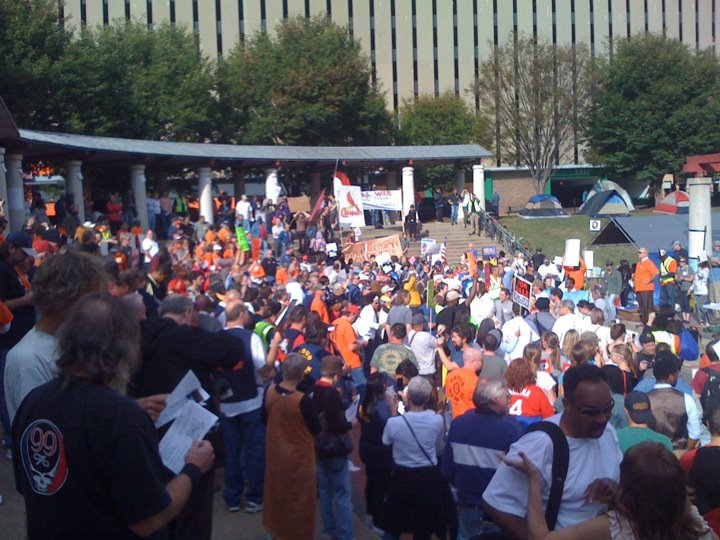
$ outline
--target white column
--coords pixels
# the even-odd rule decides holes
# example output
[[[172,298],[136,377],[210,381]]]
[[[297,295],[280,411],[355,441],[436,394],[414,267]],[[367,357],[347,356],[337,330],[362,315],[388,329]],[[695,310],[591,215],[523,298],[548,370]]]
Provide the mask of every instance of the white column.
[[[690,258],[696,261],[703,252],[709,256],[712,252],[712,215],[711,211],[712,179],[707,177],[687,178],[687,190],[689,197],[689,206],[688,227],[689,231],[688,246],[688,253]],[[699,231],[706,231],[704,238],[704,243],[701,241],[702,237]]]
[[[463,189],[465,189],[465,169],[461,167],[456,166],[454,170],[454,179],[455,189],[457,189],[458,193],[462,193]]]
[[[7,177],[6,175],[7,171],[5,161],[5,148],[0,148],[0,199],[5,202],[5,211],[7,215]]]
[[[266,173],[266,198],[270,199],[275,204],[277,204],[281,193],[281,188],[278,180],[277,169],[268,169]]]
[[[66,192],[72,200],[72,204],[78,205],[78,218],[81,223],[86,221],[83,187],[83,177],[81,169],[83,163],[78,160],[73,160],[65,163],[65,172]]]
[[[484,166],[481,164],[477,164],[472,166],[473,174],[473,192],[478,199],[480,200],[482,209],[485,210],[485,183]]]
[[[137,164],[130,167],[131,183],[134,199],[136,209],[143,231],[147,230],[149,226],[146,191],[145,164]]]
[[[407,214],[411,205],[415,204],[414,168],[409,166],[402,169],[402,197],[403,219]]]
[[[197,169],[198,179],[198,188],[200,207],[200,215],[205,217],[206,222],[210,224],[214,224],[213,200],[212,195],[212,188],[211,167],[201,167]]]
[[[313,201],[318,197],[321,191],[321,174],[318,172],[312,172],[310,176],[310,197]]]
[[[7,168],[7,215],[9,222],[9,227],[12,232],[22,229],[27,214],[24,197],[22,170],[22,155],[16,154],[8,154],[5,159]]]
[[[390,170],[385,172],[386,178],[386,185],[388,190],[397,190],[397,172],[394,170]]]

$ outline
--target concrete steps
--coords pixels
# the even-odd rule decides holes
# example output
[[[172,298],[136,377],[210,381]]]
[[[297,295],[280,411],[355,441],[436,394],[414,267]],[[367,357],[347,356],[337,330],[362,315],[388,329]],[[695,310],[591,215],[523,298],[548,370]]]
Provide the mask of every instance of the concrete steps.
[[[441,223],[431,222],[423,223],[423,238],[431,238],[440,243],[445,243],[447,248],[447,259],[450,264],[455,264],[459,262],[462,255],[470,249],[470,243],[475,250],[487,246],[495,246],[496,242],[484,236],[471,235],[472,228],[464,228],[463,224],[452,226],[448,219]],[[399,223],[394,226],[389,226],[382,229],[376,229],[371,226],[363,228],[361,240],[367,240],[397,234],[402,235],[402,228]],[[420,255],[420,241],[411,243],[410,255]]]

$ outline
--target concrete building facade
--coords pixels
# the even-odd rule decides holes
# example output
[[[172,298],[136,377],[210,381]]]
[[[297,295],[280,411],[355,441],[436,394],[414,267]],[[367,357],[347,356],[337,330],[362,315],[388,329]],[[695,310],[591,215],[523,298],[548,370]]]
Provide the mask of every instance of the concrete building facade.
[[[372,74],[385,91],[388,108],[396,112],[405,99],[451,91],[473,103],[474,99],[467,91],[479,72],[479,66],[492,52],[494,46],[504,44],[514,31],[560,45],[585,43],[593,55],[611,55],[616,41],[646,32],[663,33],[697,49],[717,48],[716,33],[720,27],[720,0],[63,0],[59,13],[66,26],[76,29],[111,24],[116,21],[131,19],[146,23],[149,28],[164,22],[186,26],[198,35],[201,49],[210,59],[225,56],[243,40],[261,31],[273,33],[278,23],[289,17],[325,15],[348,30],[360,43],[371,62]],[[582,160],[582,153],[575,149],[575,159]]]

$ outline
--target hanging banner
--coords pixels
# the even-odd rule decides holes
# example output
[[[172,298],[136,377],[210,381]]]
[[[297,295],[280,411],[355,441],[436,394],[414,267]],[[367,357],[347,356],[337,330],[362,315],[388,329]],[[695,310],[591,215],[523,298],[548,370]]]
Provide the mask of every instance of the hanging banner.
[[[362,191],[362,196],[363,208],[367,210],[377,210],[400,211],[402,210],[402,194],[401,190],[393,190],[389,191]]]
[[[345,260],[368,260],[371,255],[376,255],[387,252],[390,256],[394,255],[398,257],[402,257],[402,250],[399,235],[391,235],[391,236],[369,240],[352,244],[343,248],[343,253]]]
[[[359,186],[343,186],[338,186],[337,193],[338,193],[337,200],[339,220],[340,226],[351,227],[362,227],[366,226],[361,195],[361,190]]]

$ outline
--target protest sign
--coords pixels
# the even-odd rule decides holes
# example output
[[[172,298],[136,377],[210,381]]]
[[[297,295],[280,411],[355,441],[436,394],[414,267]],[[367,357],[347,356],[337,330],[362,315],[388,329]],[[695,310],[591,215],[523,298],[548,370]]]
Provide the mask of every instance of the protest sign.
[[[377,256],[384,253],[397,256],[402,258],[402,250],[399,235],[391,235],[391,236],[369,240],[352,244],[343,248],[343,254],[346,260],[350,259],[357,260],[368,260],[371,255]]]
[[[512,295],[512,301],[515,303],[528,310],[530,309],[531,282],[516,276],[514,279]]]
[[[359,186],[338,186],[337,190],[338,196],[337,200],[339,219],[339,225],[347,227],[363,227],[366,225],[364,215],[361,196],[361,191]]]

